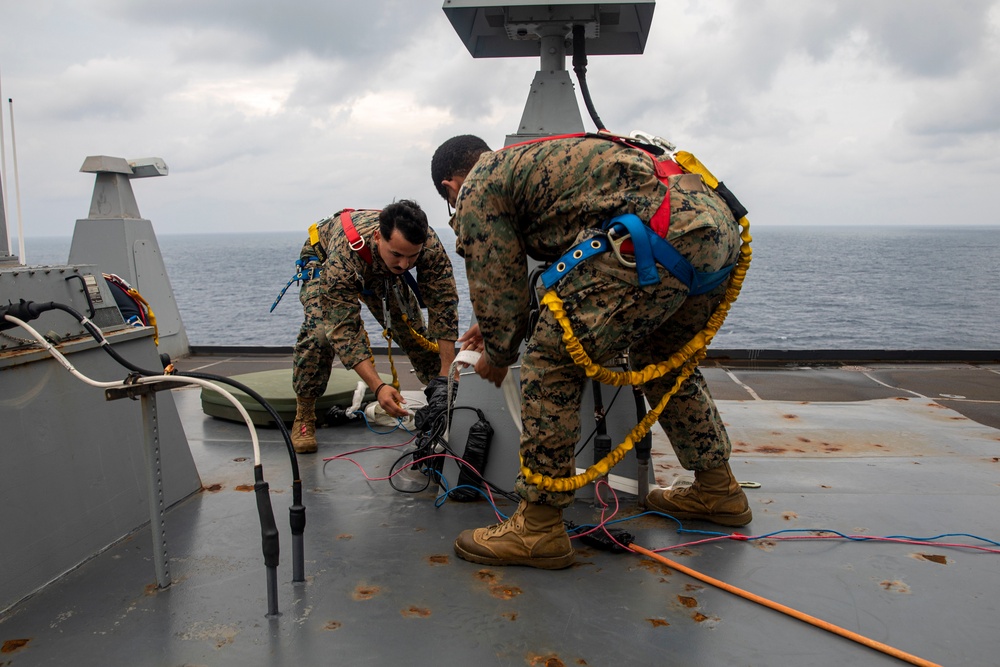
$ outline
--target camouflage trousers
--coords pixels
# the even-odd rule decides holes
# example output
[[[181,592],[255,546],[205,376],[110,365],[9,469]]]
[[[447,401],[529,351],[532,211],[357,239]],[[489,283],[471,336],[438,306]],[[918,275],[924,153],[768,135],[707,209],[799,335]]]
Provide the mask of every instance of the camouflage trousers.
[[[725,284],[706,294],[688,297],[688,288],[660,266],[661,282],[653,286],[639,287],[633,270],[621,265],[612,253],[604,253],[577,266],[554,287],[562,300],[574,333],[594,362],[606,364],[627,349],[633,371],[668,358],[702,329],[725,293]],[[519,444],[522,461],[530,471],[557,478],[575,475],[574,450],[580,439],[580,402],[588,378],[566,353],[562,329],[548,309],[542,305],[539,320],[522,356],[521,379],[523,433]],[[684,469],[703,470],[716,467],[729,458],[732,444],[702,374],[697,369],[666,404],[659,421]],[[715,228],[697,229],[671,242],[699,271],[715,271],[736,261],[740,247],[739,227],[734,221]],[[529,502],[565,507],[573,503],[574,492],[551,492],[531,485],[519,474],[514,487]],[[672,387],[678,376],[673,372],[640,387],[649,403],[655,406]],[[583,232],[577,240],[592,236],[594,232]]]
[[[304,318],[293,351],[293,387],[297,397],[318,399],[325,392],[335,358],[334,345],[326,338],[323,314],[319,296],[321,281],[314,279],[305,282],[300,290],[299,298],[304,310]],[[402,311],[394,294],[388,294],[388,300],[392,330],[392,342],[399,346],[410,361],[420,381],[425,385],[440,374],[441,363],[439,354],[422,348],[402,318]],[[360,294],[359,298],[365,304],[382,327],[386,329],[382,298],[385,291],[384,285],[380,284],[371,290],[372,295]],[[410,322],[419,328],[419,304],[411,290],[402,289]],[[381,372],[387,372],[389,368],[377,369]]]

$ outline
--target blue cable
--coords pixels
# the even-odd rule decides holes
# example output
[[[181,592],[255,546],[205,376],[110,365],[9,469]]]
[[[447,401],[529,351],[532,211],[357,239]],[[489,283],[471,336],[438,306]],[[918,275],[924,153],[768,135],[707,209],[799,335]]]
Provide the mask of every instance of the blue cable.
[[[757,536],[746,536],[742,538],[748,541],[761,540],[787,533],[823,533],[837,536],[850,541],[877,541],[889,539],[896,539],[930,543],[940,539],[955,537],[964,537],[991,545],[1000,547],[1000,542],[968,533],[947,533],[929,537],[917,537],[901,535],[879,536],[851,536],[839,531],[813,528],[815,529],[785,529]],[[603,522],[606,526],[638,518],[647,515],[654,515],[664,517],[674,521],[678,524],[677,534],[687,534],[702,535],[712,537],[732,537],[734,533],[687,529],[683,528],[681,522],[671,515],[655,511],[647,511],[639,514]],[[575,532],[581,532],[597,527],[601,524],[590,524],[576,527]]]
[[[413,436],[413,433],[403,426],[403,418],[399,417],[396,418],[397,422],[395,426],[390,431],[377,431],[372,428],[366,414],[362,410],[357,410],[351,414],[359,415],[364,420],[367,428],[374,434],[381,435],[390,434],[400,429]]]
[[[509,517],[500,511],[489,495],[481,488],[471,485],[460,485],[453,488],[448,487],[447,479],[441,472],[434,468],[428,468],[424,470],[425,474],[429,470],[439,477],[439,484],[444,491],[435,500],[435,507],[440,507],[447,501],[451,492],[460,489],[470,489],[482,495],[491,506],[495,512],[506,521]]]

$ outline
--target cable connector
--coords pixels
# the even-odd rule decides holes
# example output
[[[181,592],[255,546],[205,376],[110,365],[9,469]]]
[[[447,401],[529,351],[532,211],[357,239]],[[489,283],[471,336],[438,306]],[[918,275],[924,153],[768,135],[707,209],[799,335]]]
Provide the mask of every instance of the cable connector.
[[[579,535],[579,539],[585,544],[600,550],[615,553],[625,553],[629,551],[627,547],[634,542],[634,536],[629,532],[618,529],[602,528]],[[579,529],[572,521],[564,520],[567,531],[571,533]]]
[[[40,303],[20,299],[19,303],[15,304],[9,301],[7,305],[0,305],[0,330],[4,330],[14,328],[16,324],[6,319],[5,316],[9,314],[25,322],[29,322],[37,318],[43,313],[54,309],[54,302]]]

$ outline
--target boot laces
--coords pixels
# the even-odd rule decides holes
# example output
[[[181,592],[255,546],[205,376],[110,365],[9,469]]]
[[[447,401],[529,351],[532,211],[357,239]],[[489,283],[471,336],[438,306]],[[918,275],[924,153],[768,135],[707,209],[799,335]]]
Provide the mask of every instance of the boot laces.
[[[484,537],[489,538],[505,534],[511,531],[520,532],[523,525],[523,516],[516,513],[505,521],[485,528]]]

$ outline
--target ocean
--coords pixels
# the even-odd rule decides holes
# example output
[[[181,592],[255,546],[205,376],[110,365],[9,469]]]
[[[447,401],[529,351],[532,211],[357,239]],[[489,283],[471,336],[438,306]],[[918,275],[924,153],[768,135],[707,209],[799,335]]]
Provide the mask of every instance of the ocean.
[[[713,349],[828,350],[835,349],[872,350],[1000,350],[1000,226],[801,226],[751,226],[753,257],[742,293],[712,345]],[[158,235],[159,245],[191,345],[293,346],[303,313],[293,284],[273,312],[268,309],[291,276],[305,235],[304,231],[242,234]],[[28,264],[63,264],[68,260],[70,237],[25,237],[25,253]],[[453,254],[460,297],[460,329],[464,332],[472,320],[463,260]],[[363,310],[373,346],[383,346],[382,328]],[[454,248],[454,236],[450,229],[437,230],[448,248]]]

